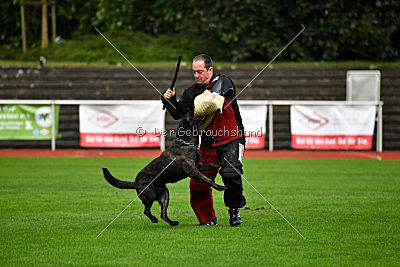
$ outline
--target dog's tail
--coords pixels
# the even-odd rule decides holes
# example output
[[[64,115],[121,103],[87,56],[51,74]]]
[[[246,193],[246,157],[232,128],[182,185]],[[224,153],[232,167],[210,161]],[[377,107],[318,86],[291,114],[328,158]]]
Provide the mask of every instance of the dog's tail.
[[[107,168],[102,168],[105,179],[112,185],[120,189],[136,189],[135,184],[135,182],[126,181],[120,180],[111,175],[111,174]]]

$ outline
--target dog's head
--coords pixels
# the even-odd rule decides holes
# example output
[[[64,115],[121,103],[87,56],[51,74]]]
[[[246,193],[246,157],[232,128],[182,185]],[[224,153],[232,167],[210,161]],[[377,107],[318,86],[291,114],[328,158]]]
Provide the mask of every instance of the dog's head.
[[[176,137],[188,142],[192,143],[196,145],[198,144],[198,138],[200,134],[199,130],[199,126],[203,123],[204,119],[202,118],[196,118],[188,112],[189,113],[184,114],[181,119],[178,128],[177,127]]]

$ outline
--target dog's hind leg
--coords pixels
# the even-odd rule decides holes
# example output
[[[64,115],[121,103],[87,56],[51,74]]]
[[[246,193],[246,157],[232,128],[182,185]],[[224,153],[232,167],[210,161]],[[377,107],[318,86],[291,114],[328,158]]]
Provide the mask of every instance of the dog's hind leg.
[[[140,186],[137,190],[139,197],[144,205],[145,207],[144,214],[154,223],[158,223],[158,219],[151,213],[151,208],[156,197],[156,192],[150,188],[145,189],[145,191],[142,191],[142,189]]]
[[[153,203],[149,204],[145,204],[145,208],[144,213],[153,223],[158,223],[158,219],[153,215],[152,216],[151,209]]]
[[[169,202],[169,192],[166,186],[164,185],[157,187],[157,201],[160,203],[161,207],[161,218],[166,221],[166,222],[172,226],[176,226],[180,224],[179,223],[178,221],[172,221],[167,215],[167,210]]]

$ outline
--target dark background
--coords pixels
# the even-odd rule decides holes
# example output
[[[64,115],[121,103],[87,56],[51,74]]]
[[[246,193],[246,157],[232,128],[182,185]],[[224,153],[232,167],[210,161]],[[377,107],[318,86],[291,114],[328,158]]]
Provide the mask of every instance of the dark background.
[[[300,0],[296,1],[268,0],[247,0],[241,1],[229,0],[215,1],[205,0],[201,1],[191,0],[154,1],[140,0],[100,0],[96,1],[76,0],[57,1],[57,34],[66,39],[88,34],[97,34],[92,28],[96,26],[107,32],[117,31],[140,32],[156,36],[166,34],[190,40],[204,40],[207,45],[207,51],[215,60],[232,62],[239,61],[265,61],[271,58],[290,40],[305,26],[307,31],[279,58],[285,61],[331,61],[354,60],[383,61],[399,61],[400,35],[400,1],[395,0],[365,1],[332,0],[320,1]],[[21,42],[19,1],[0,1],[0,47],[3,51],[2,58],[8,58],[5,54],[13,48],[20,49]],[[29,48],[40,46],[40,28],[41,10],[40,6],[26,7],[27,35],[38,37],[28,39]],[[49,9],[49,34],[51,30],[50,9]]]

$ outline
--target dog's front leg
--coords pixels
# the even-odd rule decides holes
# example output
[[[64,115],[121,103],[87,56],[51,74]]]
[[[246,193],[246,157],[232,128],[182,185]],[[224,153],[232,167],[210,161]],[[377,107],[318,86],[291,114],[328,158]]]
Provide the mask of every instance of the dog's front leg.
[[[188,175],[189,176],[194,179],[201,181],[209,185],[219,191],[222,191],[226,189],[226,187],[217,184],[212,180],[200,172],[193,162],[189,161],[190,160],[185,160],[184,169]]]
[[[197,167],[197,168],[201,173],[201,171],[205,171],[209,170],[218,169],[220,168],[220,164],[205,164],[199,163]]]

